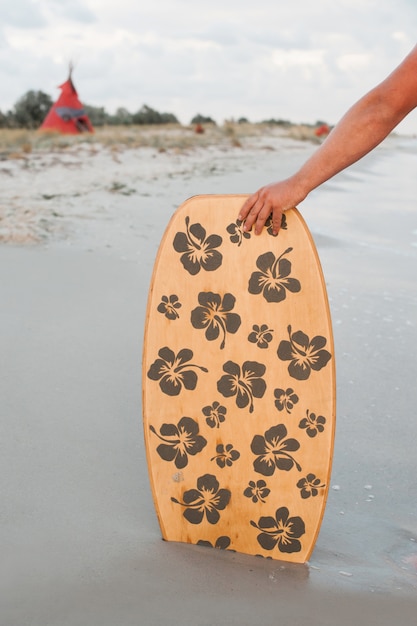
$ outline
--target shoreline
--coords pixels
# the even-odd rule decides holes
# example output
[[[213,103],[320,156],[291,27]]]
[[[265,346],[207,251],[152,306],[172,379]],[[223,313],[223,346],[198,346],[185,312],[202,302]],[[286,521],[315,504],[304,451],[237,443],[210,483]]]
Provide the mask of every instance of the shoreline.
[[[137,129],[132,133],[131,129],[112,130],[109,136],[107,129],[86,139],[80,136],[51,138],[54,143],[32,150],[24,147],[29,144],[23,142],[19,151],[0,161],[0,179],[2,183],[2,196],[0,206],[0,243],[34,244],[74,236],[74,220],[105,220],[117,215],[122,221],[126,219],[125,211],[130,212],[132,221],[139,219],[135,213],[147,210],[146,199],[151,203],[157,184],[172,186],[177,204],[187,198],[175,192],[175,182],[179,188],[193,179],[210,179],[237,171],[259,160],[265,162],[265,155],[286,150],[304,152],[311,144],[295,139],[279,127],[263,127],[235,124],[223,128],[209,127],[203,135],[198,135],[190,128],[174,127]]]

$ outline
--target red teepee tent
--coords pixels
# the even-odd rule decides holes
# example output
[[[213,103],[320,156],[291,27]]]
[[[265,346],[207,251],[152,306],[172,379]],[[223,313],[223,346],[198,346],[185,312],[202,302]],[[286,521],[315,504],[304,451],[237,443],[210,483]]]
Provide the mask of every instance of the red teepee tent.
[[[72,81],[72,65],[70,67],[68,80],[60,86],[61,93],[57,101],[53,104],[39,130],[54,131],[66,134],[77,134],[83,132],[95,132],[89,119],[84,110]]]

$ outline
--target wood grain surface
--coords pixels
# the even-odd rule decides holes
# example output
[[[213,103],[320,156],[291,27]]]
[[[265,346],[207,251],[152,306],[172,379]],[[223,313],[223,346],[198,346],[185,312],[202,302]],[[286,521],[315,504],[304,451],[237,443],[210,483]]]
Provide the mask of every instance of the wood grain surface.
[[[195,196],[180,206],[170,221],[158,251],[148,299],[143,357],[143,420],[149,472],[156,510],[164,539],[216,547],[285,561],[305,562],[313,550],[323,515],[329,486],[335,429],[335,360],[329,305],[318,255],[308,228],[296,209],[285,212],[280,233],[275,238],[268,222],[262,234],[244,233],[236,217],[245,196]]]

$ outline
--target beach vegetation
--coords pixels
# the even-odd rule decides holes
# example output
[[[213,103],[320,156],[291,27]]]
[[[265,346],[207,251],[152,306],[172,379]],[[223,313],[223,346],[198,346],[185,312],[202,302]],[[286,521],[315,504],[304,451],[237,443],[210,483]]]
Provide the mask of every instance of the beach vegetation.
[[[117,160],[119,152],[128,149],[151,148],[160,152],[173,151],[177,153],[187,152],[191,150],[215,147],[226,149],[256,145],[261,149],[265,149],[264,141],[266,136],[285,136],[294,139],[317,143],[318,139],[314,134],[314,130],[294,125],[290,129],[259,123],[247,123],[227,122],[223,124],[205,124],[203,134],[197,134],[192,126],[175,123],[145,124],[134,124],[129,122],[129,112],[124,108],[116,124],[113,118],[102,125],[94,125],[94,133],[71,135],[50,131],[41,131],[37,128],[17,128],[12,112],[0,112],[0,159],[20,159],[24,161],[29,153],[37,155],[53,152],[62,152],[77,148],[81,145],[93,155],[98,154],[104,149],[109,149]],[[236,243],[241,243],[242,237],[250,239],[250,233],[245,234],[239,233],[239,224],[231,225]],[[230,133],[232,124],[234,133]],[[266,226],[269,233],[269,221]]]
[[[279,126],[286,128],[288,128],[291,126],[291,122],[288,120],[283,119],[279,118],[278,119],[274,118],[270,118],[262,121],[264,122],[262,123],[270,125]]]
[[[53,103],[49,95],[41,91],[30,90],[19,99],[14,106],[13,110],[8,115],[8,127],[33,129],[38,128],[43,121]]]
[[[216,125],[216,123],[211,117],[202,115],[199,113],[192,118],[191,123],[192,124],[211,124]]]
[[[100,107],[89,105],[84,105],[84,111],[90,120],[93,127],[97,127],[102,126],[109,123],[109,114],[105,111],[104,107]]]
[[[179,123],[175,115],[171,113],[161,113],[152,108],[145,104],[138,111],[132,115],[132,123],[141,125],[148,124],[174,124]]]

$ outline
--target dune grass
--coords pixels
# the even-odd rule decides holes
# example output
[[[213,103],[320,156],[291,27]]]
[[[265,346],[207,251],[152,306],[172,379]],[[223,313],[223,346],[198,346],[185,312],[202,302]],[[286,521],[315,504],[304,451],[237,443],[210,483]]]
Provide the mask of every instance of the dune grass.
[[[269,133],[278,134],[304,140],[314,140],[314,133],[312,128],[295,125],[284,129],[276,125],[226,122],[222,125],[204,124],[202,133],[197,133],[194,127],[176,124],[158,125],[114,126],[98,127],[93,134],[63,135],[59,133],[20,129],[0,129],[0,159],[17,158],[23,158],[31,152],[59,152],[76,147],[80,144],[100,147],[104,146],[111,149],[150,147],[161,151],[174,149],[179,150],[185,150],[200,147],[218,146],[233,147],[241,147],[245,140],[256,137],[265,136]]]

